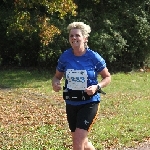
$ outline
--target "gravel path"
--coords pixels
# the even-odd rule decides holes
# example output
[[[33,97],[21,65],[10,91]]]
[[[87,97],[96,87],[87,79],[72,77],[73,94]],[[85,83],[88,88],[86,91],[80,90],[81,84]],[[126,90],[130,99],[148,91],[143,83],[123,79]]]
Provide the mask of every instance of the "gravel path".
[[[122,150],[150,150],[150,137],[148,140],[144,142],[139,144],[139,145],[134,148],[125,148]]]

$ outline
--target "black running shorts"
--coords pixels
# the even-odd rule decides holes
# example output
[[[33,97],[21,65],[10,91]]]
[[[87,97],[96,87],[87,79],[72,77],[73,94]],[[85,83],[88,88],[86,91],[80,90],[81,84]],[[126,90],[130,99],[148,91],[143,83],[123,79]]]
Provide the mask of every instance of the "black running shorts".
[[[98,112],[99,108],[99,102],[94,102],[86,104],[85,104],[74,106],[75,105],[66,104],[66,108],[67,118],[71,132],[75,132],[76,128],[84,129],[85,130],[90,131],[91,128],[97,117]]]

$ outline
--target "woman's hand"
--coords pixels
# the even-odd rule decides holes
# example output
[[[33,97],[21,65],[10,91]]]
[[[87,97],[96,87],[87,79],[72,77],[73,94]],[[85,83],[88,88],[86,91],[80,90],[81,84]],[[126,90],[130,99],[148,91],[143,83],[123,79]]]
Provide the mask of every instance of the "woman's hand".
[[[55,92],[59,92],[61,90],[61,86],[60,82],[55,82],[52,84],[53,88],[53,89]]]
[[[61,80],[63,76],[64,73],[63,72],[59,72],[57,69],[55,75],[52,80],[52,85],[53,89],[55,92],[59,92],[61,89]]]
[[[93,95],[97,90],[97,85],[91,85],[93,86],[89,86],[89,87],[85,89],[85,93],[86,91],[88,95]]]

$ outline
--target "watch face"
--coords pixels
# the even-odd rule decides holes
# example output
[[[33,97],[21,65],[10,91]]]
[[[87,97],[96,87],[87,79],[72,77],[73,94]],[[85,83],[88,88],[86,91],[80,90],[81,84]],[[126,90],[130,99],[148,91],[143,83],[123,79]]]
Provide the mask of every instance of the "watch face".
[[[97,88],[99,91],[101,89],[99,85],[98,84]]]

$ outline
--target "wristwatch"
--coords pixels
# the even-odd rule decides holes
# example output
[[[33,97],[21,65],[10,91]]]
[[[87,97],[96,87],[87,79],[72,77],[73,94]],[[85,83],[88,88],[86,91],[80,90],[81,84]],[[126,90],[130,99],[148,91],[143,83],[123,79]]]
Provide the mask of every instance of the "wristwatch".
[[[101,88],[99,84],[97,84],[97,92],[100,93],[101,93],[105,95],[106,93],[105,92],[101,90]]]
[[[100,92],[101,91],[101,87],[98,83],[97,85],[97,91]]]

